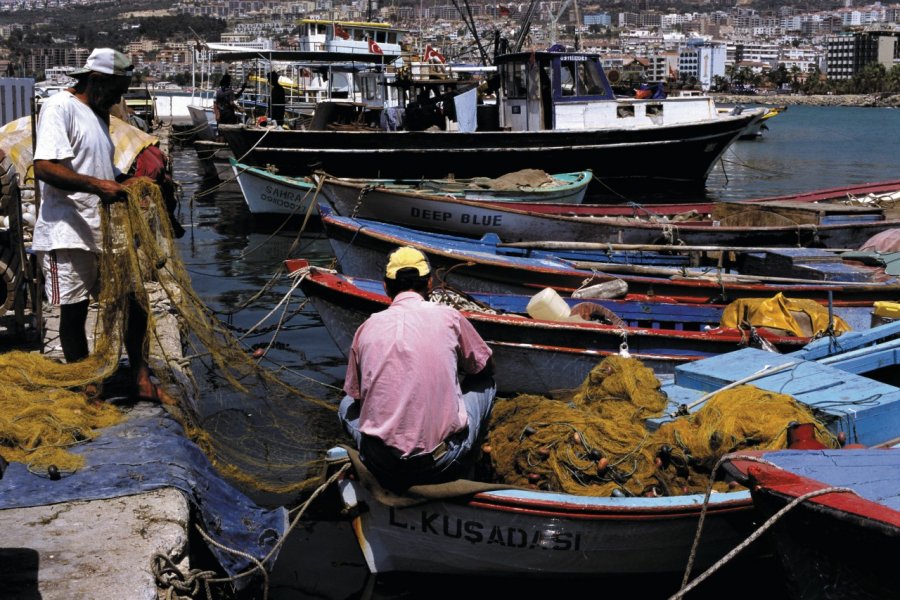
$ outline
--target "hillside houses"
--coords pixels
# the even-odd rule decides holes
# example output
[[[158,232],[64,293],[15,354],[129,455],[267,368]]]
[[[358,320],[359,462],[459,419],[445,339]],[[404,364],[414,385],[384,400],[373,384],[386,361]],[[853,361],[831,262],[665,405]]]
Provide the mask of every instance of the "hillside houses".
[[[524,48],[545,49],[557,35],[559,42],[602,53],[608,68],[624,82],[652,82],[666,80],[707,90],[741,70],[762,75],[783,65],[787,73],[822,73],[834,79],[849,78],[870,62],[878,62],[888,70],[900,62],[900,4],[851,6],[831,11],[805,12],[793,5],[769,11],[759,11],[739,5],[727,10],[679,12],[668,10],[614,11],[590,4],[559,14],[563,0],[545,0],[538,2]],[[363,21],[369,18],[367,2],[340,4],[325,0],[180,0],[171,7],[173,13],[226,20],[230,31],[217,40],[202,40],[254,47],[288,48],[297,41],[292,35],[300,18],[336,18]],[[404,6],[381,5],[372,16],[410,31],[413,48],[430,43],[446,56],[470,62],[477,59],[470,33],[458,15],[454,3]],[[200,59],[197,39],[155,39],[146,35],[131,41],[126,48],[142,76],[151,79],[172,79],[189,72]],[[493,42],[493,30],[510,40],[515,36],[529,2],[471,4],[472,17],[487,46]],[[89,50],[66,43],[33,48],[9,69],[41,78],[47,69],[58,66],[80,66]],[[28,10],[34,5],[25,0],[0,0],[4,11]],[[12,35],[16,26],[8,24],[0,34]],[[551,22],[558,25],[552,37],[549,32]]]

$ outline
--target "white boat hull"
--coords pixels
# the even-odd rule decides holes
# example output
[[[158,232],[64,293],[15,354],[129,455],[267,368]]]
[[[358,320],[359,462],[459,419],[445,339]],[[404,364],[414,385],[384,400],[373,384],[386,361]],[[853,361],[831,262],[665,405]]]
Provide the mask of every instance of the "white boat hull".
[[[298,179],[280,177],[274,174],[267,174],[256,168],[242,167],[232,163],[232,167],[249,211],[255,215],[303,215],[308,211],[311,202],[315,195],[315,187]]]
[[[360,512],[353,520],[353,529],[368,566],[372,573],[401,572],[483,575],[592,575],[675,573],[685,570],[703,502],[703,495],[650,498],[611,498],[585,497],[537,491],[513,490],[482,492],[469,499],[428,501],[407,507],[386,506],[356,480],[344,479],[339,485],[346,510]],[[753,528],[748,491],[712,495],[695,564],[697,569],[705,569],[745,539]]]

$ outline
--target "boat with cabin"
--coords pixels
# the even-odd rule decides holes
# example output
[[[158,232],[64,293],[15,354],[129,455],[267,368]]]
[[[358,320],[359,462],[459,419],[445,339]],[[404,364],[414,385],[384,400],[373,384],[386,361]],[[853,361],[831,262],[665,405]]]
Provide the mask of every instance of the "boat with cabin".
[[[679,185],[702,187],[716,160],[758,114],[752,110],[736,115],[721,115],[710,97],[685,97],[661,99],[616,98],[596,54],[577,52],[536,52],[501,55],[496,60],[497,76],[487,81],[464,77],[416,80],[401,70],[392,86],[403,92],[392,123],[400,128],[382,127],[380,115],[337,124],[329,115],[315,115],[308,129],[287,131],[236,125],[219,128],[234,154],[253,166],[273,165],[280,173],[292,176],[308,175],[318,168],[334,176],[364,178],[427,178],[497,176],[514,168],[532,168],[552,173],[591,169],[595,178],[616,189]],[[479,95],[497,90],[497,103],[479,103]]]

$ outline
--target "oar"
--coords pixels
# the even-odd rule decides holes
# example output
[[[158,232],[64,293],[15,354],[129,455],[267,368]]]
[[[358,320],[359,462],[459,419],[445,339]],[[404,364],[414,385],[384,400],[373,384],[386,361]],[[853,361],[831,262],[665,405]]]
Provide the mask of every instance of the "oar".
[[[781,248],[766,247],[720,246],[657,245],[653,244],[627,244],[580,242],[552,241],[534,241],[498,243],[497,247],[557,250],[624,250],[668,252],[735,252],[739,253],[776,251]],[[847,249],[841,249],[823,248],[824,251],[839,253],[852,251]]]
[[[675,279],[703,280],[720,281],[730,283],[783,283],[802,284],[836,288],[841,287],[850,287],[875,290],[900,289],[900,285],[893,283],[883,283],[840,281],[835,281],[769,276],[762,276],[711,272],[707,274],[692,274],[676,267],[633,265],[624,265],[602,262],[565,260],[571,265],[580,269],[588,269],[608,273],[623,273],[641,275],[667,277]]]
[[[706,394],[690,404],[678,406],[679,408],[669,413],[669,417],[675,417],[681,414],[688,414],[691,409],[705,402],[715,395],[719,393],[776,373],[783,371],[801,364],[804,361],[792,361],[779,365],[768,365],[748,376],[730,383]]]

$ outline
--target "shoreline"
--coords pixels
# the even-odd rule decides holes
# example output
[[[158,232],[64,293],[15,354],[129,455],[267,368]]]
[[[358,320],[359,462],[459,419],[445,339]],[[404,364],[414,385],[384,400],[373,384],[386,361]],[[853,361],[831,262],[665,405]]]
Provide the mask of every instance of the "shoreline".
[[[713,93],[711,95],[717,103],[730,104],[756,104],[789,106],[794,105],[819,106],[864,107],[900,107],[900,94],[885,93],[871,94],[799,95],[782,94],[762,95],[740,95]]]

